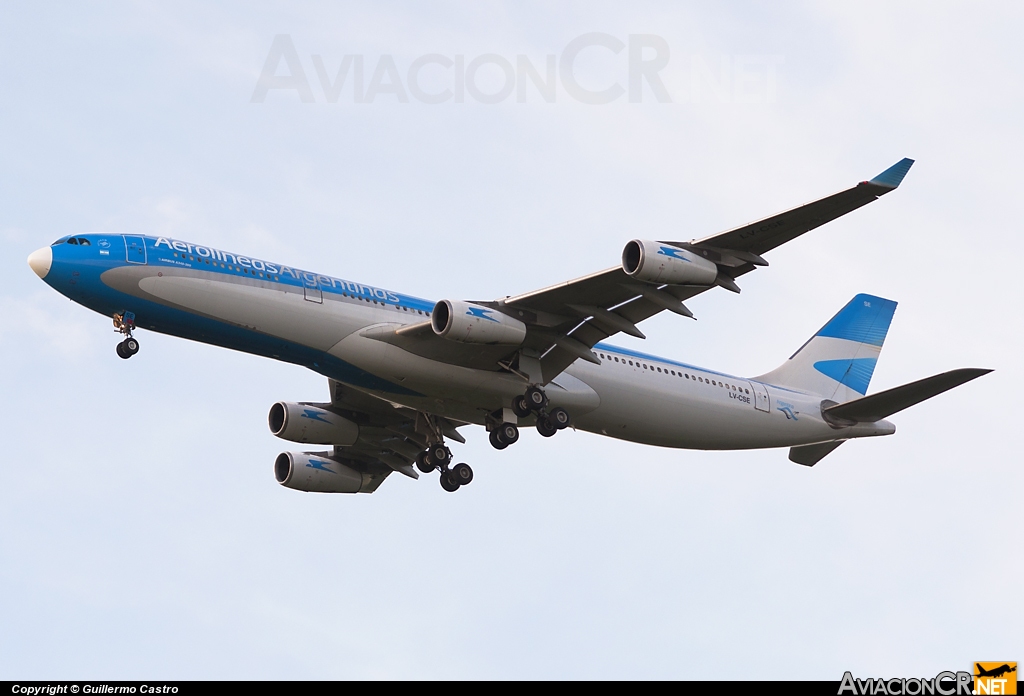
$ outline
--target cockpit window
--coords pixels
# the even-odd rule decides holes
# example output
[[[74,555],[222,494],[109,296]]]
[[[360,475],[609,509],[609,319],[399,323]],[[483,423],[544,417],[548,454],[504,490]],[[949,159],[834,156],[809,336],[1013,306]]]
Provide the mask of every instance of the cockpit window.
[[[51,244],[51,246],[55,246],[66,242],[67,238],[66,237],[62,237]]]
[[[87,246],[91,245],[91,243],[88,239],[84,238],[77,238],[77,242],[78,244],[83,246]]]
[[[69,238],[67,241],[67,243],[73,245],[77,245],[78,243],[78,241],[74,238]]]

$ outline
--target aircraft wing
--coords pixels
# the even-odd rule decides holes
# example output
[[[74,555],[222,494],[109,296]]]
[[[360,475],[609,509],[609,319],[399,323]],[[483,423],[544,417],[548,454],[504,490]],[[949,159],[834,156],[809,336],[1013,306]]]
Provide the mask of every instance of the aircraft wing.
[[[429,423],[417,412],[353,389],[330,379],[331,404],[315,404],[359,424],[359,436],[355,444],[345,447],[335,446],[332,457],[359,471],[371,474],[374,479],[374,490],[393,470],[415,479],[420,475],[413,466],[417,454],[426,448]],[[459,442],[466,442],[456,429],[464,423],[440,418],[439,422],[444,435]]]
[[[745,260],[756,262],[755,256],[759,256],[819,226],[844,215],[873,201],[898,187],[915,160],[905,158],[871,180],[861,182],[853,187],[782,213],[695,241],[669,243],[686,248],[690,246],[719,252],[728,265]],[[737,269],[744,264],[736,264]]]
[[[550,380],[579,358],[599,362],[591,349],[595,344],[620,331],[642,338],[638,323],[664,310],[693,316],[682,302],[716,286],[739,292],[735,279],[767,263],[761,255],[825,223],[861,207],[898,187],[913,163],[912,159],[904,159],[871,180],[783,213],[699,240],[662,242],[695,253],[715,263],[719,270],[719,278],[713,286],[650,285],[633,280],[619,266],[536,291],[484,304],[528,323],[528,334],[523,348],[540,353],[544,381]]]
[[[592,350],[595,344],[619,332],[644,338],[636,324],[666,309],[687,317],[694,316],[682,302],[715,286],[738,292],[737,278],[767,263],[761,255],[827,222],[852,211],[897,188],[914,161],[905,158],[876,177],[845,190],[785,212],[699,240],[658,242],[687,250],[716,264],[719,273],[714,285],[654,285],[633,280],[620,265],[543,289],[494,301],[472,301],[476,305],[492,308],[527,324],[527,334],[522,346],[460,344],[434,335],[429,322],[406,326],[395,324],[367,328],[361,335],[393,344],[418,355],[467,367],[515,372],[532,381],[547,383],[578,359],[600,362]]]

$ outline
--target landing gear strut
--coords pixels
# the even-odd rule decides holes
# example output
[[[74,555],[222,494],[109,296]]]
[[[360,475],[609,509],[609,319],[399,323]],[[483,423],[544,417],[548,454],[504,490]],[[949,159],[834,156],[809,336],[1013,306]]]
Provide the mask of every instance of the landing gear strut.
[[[139,342],[133,338],[132,333],[135,326],[135,316],[133,312],[126,312],[114,315],[113,320],[115,331],[126,336],[124,340],[116,346],[116,354],[123,359],[127,359],[136,354],[139,350]]]
[[[469,484],[473,479],[473,472],[469,464],[461,463],[450,466],[452,459],[451,450],[444,444],[443,435],[432,418],[427,417],[431,432],[430,437],[430,443],[427,448],[419,453],[416,458],[416,466],[422,473],[430,473],[437,469],[440,473],[440,485],[445,491],[452,492],[458,490],[461,486]]]

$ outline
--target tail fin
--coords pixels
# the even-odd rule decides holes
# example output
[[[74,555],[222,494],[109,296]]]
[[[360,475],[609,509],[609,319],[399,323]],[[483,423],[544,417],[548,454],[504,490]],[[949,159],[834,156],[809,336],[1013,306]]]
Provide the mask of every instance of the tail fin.
[[[840,403],[865,395],[886,335],[897,305],[894,301],[865,294],[858,294],[780,367],[755,379],[763,382],[810,392]]]

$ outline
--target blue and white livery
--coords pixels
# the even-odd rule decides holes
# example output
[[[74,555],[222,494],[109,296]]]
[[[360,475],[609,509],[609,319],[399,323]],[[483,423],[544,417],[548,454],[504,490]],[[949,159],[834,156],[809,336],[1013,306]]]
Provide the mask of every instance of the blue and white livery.
[[[614,346],[606,341],[619,331],[643,339],[638,323],[664,310],[692,318],[684,301],[716,287],[739,293],[738,278],[766,264],[764,253],[897,188],[913,162],[907,158],[871,180],[784,213],[696,241],[632,240],[624,247],[621,265],[541,290],[494,301],[427,300],[357,282],[166,237],[126,234],[86,234],[64,237],[28,257],[31,269],[59,293],[111,319],[123,338],[116,353],[125,360],[139,352],[136,330],[151,330],[301,365],[329,378],[329,403],[277,403],[271,407],[268,424],[275,435],[292,442],[330,447],[322,452],[285,452],[275,459],[275,476],[282,485],[307,492],[372,492],[394,471],[414,478],[439,469],[441,486],[452,492],[474,480],[469,465],[453,463],[448,441],[466,442],[458,429],[471,424],[485,426],[492,446],[502,450],[518,441],[520,427],[531,426],[546,438],[569,426],[615,438],[664,447],[716,450],[789,447],[791,460],[810,467],[847,440],[895,433],[887,416],[988,372],[980,369],[955,370],[869,396],[868,387],[897,303],[864,293],[856,296],[776,370],[755,378],[735,376]]]

